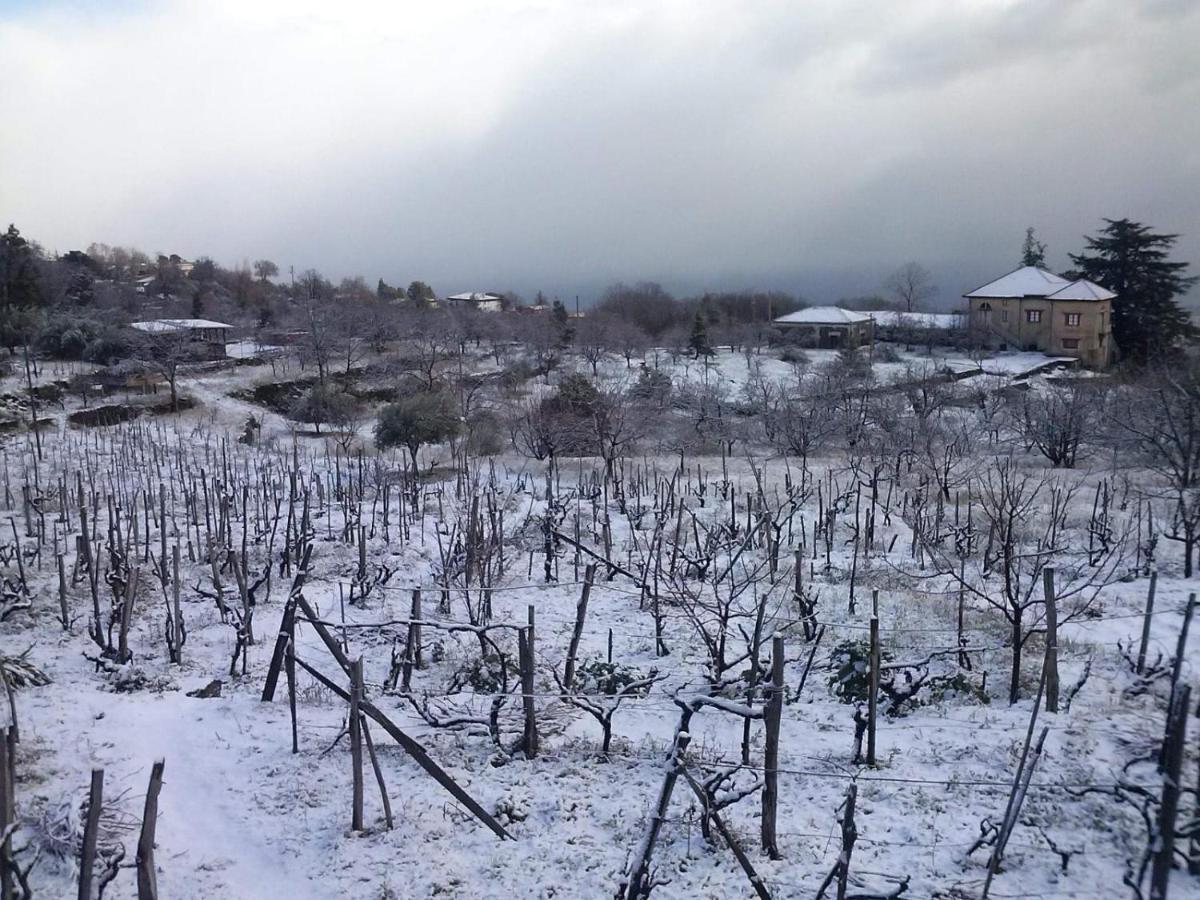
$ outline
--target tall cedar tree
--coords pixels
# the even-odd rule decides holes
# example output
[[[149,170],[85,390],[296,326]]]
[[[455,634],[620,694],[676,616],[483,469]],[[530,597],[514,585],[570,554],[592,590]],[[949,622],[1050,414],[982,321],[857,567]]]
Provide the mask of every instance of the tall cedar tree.
[[[1189,263],[1168,261],[1167,256],[1179,235],[1154,233],[1149,226],[1123,218],[1118,220],[1104,219],[1107,224],[1098,237],[1086,236],[1087,246],[1085,253],[1070,256],[1076,269],[1071,276],[1087,278],[1118,294],[1113,303],[1113,336],[1120,352],[1134,362],[1145,362],[1170,351],[1183,341],[1195,341],[1200,334],[1187,312],[1174,300],[1196,283],[1197,278],[1183,275]]]

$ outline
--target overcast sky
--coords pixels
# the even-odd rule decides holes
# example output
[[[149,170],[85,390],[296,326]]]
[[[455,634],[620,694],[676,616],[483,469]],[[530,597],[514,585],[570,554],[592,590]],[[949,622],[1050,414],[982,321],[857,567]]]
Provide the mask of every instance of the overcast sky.
[[[1016,265],[1025,226],[1036,225],[1058,269],[1105,217],[1127,216],[1182,235],[1176,256],[1200,263],[1200,6],[1195,0],[1014,0],[576,2],[281,0],[46,2],[0,0],[0,216],[53,250],[101,241],[233,263],[263,257],[328,275],[430,281],[439,292],[496,288],[590,298],[612,280],[657,279],[673,290],[755,287],[789,289],[821,302],[876,289],[886,272],[912,258],[932,269],[944,302]]]

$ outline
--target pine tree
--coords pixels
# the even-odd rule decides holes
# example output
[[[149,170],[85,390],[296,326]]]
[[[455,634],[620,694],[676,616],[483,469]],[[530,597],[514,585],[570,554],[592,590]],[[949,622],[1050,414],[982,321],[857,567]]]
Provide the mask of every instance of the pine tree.
[[[696,358],[712,355],[714,351],[710,343],[704,316],[697,310],[693,323],[688,345]]]
[[[1195,341],[1200,334],[1187,312],[1174,300],[1196,283],[1197,278],[1184,275],[1189,263],[1169,261],[1167,257],[1179,235],[1154,233],[1149,226],[1126,219],[1104,219],[1107,224],[1098,236],[1085,236],[1087,246],[1084,253],[1070,255],[1076,269],[1071,276],[1086,278],[1102,285],[1116,294],[1112,314],[1113,337],[1121,353],[1133,361],[1143,362],[1174,348],[1182,341]]]
[[[1022,265],[1045,268],[1045,257],[1046,245],[1035,238],[1035,231],[1034,227],[1027,227],[1022,252]]]

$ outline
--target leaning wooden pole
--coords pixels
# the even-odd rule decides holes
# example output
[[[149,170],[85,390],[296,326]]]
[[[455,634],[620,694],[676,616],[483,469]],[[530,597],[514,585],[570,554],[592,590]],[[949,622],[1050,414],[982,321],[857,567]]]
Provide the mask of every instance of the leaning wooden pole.
[[[142,824],[137,849],[136,865],[137,871],[138,900],[158,900],[158,893],[154,857],[155,836],[158,813],[158,799],[162,784],[165,760],[160,759],[153,764],[146,796]]]

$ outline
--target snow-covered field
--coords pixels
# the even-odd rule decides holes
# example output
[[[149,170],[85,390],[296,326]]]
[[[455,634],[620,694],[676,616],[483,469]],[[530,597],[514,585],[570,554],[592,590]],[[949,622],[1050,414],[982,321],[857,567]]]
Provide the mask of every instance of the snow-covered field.
[[[74,896],[82,809],[92,768],[103,768],[111,813],[100,837],[133,864],[151,763],[166,760],[154,855],[161,897],[491,897],[594,898],[614,896],[654,814],[683,704],[712,694],[714,620],[731,607],[720,705],[696,706],[686,767],[699,779],[725,771],[724,795],[748,792],[719,813],[773,897],[813,897],[842,852],[840,809],[850,784],[857,785],[856,840],[848,867],[851,896],[980,897],[990,850],[967,851],[1005,812],[1037,692],[1045,640],[1036,633],[1026,646],[1018,702],[1008,703],[1009,625],[979,596],[967,596],[962,630],[971,668],[958,669],[958,590],[937,564],[943,549],[917,550],[912,528],[937,516],[948,545],[980,508],[978,475],[996,452],[977,446],[954,496],[940,501],[914,466],[835,451],[816,453],[807,468],[745,438],[731,456],[630,453],[607,483],[599,459],[562,459],[548,492],[547,465],[508,450],[456,474],[447,463],[414,483],[399,452],[376,453],[364,423],[349,457],[330,439],[297,436],[288,420],[230,393],[283,375],[285,363],[184,375],[180,388],[196,408],[100,429],[67,425],[78,399],[42,408],[41,457],[29,430],[5,436],[3,575],[13,590],[21,552],[29,602],[0,623],[0,655],[32,663],[50,682],[14,691],[19,735],[15,782],[18,864],[42,854],[30,877],[38,896]],[[1122,777],[1159,791],[1154,765],[1123,766],[1156,750],[1164,729],[1165,681],[1136,679],[1121,652],[1140,638],[1148,579],[1131,542],[1091,605],[1059,630],[1060,710],[1037,719],[1049,731],[991,897],[1126,897],[1123,875],[1147,844],[1139,815],[1110,794]],[[260,699],[303,543],[312,547],[302,594],[350,660],[362,658],[366,699],[407,734],[514,838],[501,841],[371,720],[370,732],[395,824],[388,830],[374,771],[365,763],[365,828],[351,830],[352,774],[345,701],[302,667],[296,677],[297,754],[293,752],[287,687]],[[704,838],[702,806],[681,778],[662,819],[652,859],[655,898],[753,897],[748,878],[721,837]],[[878,722],[878,764],[855,763],[855,708],[836,695],[838,649],[867,638],[875,590],[884,661],[902,675],[944,680]],[[560,686],[587,563],[609,554],[592,587],[576,659],[594,673],[608,659],[653,685],[622,702],[612,719],[612,748],[601,754],[601,727]],[[778,744],[778,860],[760,850],[767,729],[754,717],[745,754],[742,709],[763,707],[763,687],[747,698],[748,642],[768,669],[772,634],[783,635],[785,691]],[[1140,473],[1113,469],[1108,459],[1050,477],[1077,488],[1060,538],[1086,548],[1096,485],[1113,490],[1114,535],[1141,509],[1129,487]],[[88,632],[95,612],[87,573],[79,570],[79,484],[96,533],[101,623],[107,627],[122,584],[106,574],[139,571],[124,661]],[[804,373],[775,357],[723,353],[710,363],[658,359],[675,384],[716,384],[736,396],[757,375],[781,385]],[[531,613],[536,623],[534,699],[540,746],[534,758],[515,748],[523,726],[520,680],[508,671],[496,686],[496,658],[479,671],[481,624],[510,665]],[[1149,657],[1174,655],[1189,590],[1173,545],[1159,542]],[[491,618],[481,618],[482,591],[465,577],[469,521],[502,541],[488,550]],[[414,588],[422,590],[423,658],[406,693],[389,678],[407,640]],[[180,548],[181,662],[171,662],[166,637],[174,585],[159,580],[162,544]],[[297,625],[295,656],[346,690],[349,679],[311,624]],[[237,659],[240,558],[254,587],[253,641]],[[874,368],[878,382],[899,381],[931,359],[908,353]],[[1041,364],[1013,353],[982,368],[1004,382]],[[796,563],[823,637],[814,645],[793,592]],[[121,867],[104,897],[137,897],[135,872]],[[602,380],[631,385],[639,371],[606,359]],[[1179,869],[1170,896],[1200,896],[1200,880]],[[554,539],[546,581],[545,518],[587,550]],[[582,680],[575,699],[612,704],[600,682]],[[1015,465],[1033,478],[1046,474],[1042,459],[1020,453]],[[251,414],[262,424],[254,447],[236,441]],[[57,554],[63,554],[68,625],[61,623]],[[820,371],[836,354],[809,350],[804,372]],[[975,530],[964,567],[983,555],[986,532]],[[934,367],[964,372],[974,361],[944,357]],[[220,697],[189,696],[219,678]],[[1195,745],[1191,737],[1185,776],[1194,785]],[[981,570],[980,592],[997,592],[995,578]],[[863,538],[868,505],[874,512],[874,541]]]

